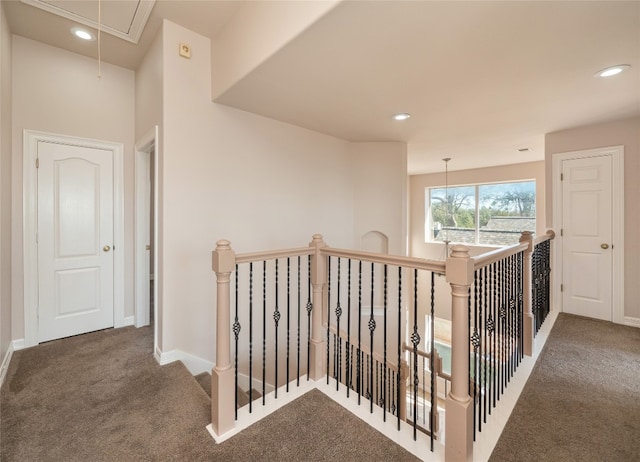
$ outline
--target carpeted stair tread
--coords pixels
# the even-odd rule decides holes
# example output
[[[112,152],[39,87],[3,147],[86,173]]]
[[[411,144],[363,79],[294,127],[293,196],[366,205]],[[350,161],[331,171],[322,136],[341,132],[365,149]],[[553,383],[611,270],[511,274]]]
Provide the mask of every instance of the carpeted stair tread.
[[[194,376],[195,380],[197,381],[211,399],[211,376],[208,372],[204,372]],[[237,389],[238,399],[238,403],[237,407],[240,408],[248,405],[249,401],[249,393],[245,391],[238,387]],[[252,397],[254,401],[259,399],[263,396],[259,391],[254,388],[252,391]]]
[[[211,399],[211,376],[208,372],[204,372],[194,376],[196,380]]]

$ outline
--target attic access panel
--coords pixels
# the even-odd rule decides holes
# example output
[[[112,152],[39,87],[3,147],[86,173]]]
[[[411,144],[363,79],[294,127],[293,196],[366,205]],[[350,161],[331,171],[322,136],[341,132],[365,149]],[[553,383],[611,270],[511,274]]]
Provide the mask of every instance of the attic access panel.
[[[156,0],[124,0],[114,1],[102,0],[100,4],[101,14],[100,12],[101,31],[137,44],[146,24]],[[24,3],[79,23],[98,30],[98,0],[93,0],[20,0]]]

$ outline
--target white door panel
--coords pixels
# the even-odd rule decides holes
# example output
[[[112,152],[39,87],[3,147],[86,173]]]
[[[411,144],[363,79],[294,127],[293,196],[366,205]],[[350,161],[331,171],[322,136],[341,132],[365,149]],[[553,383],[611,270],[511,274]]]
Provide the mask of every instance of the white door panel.
[[[114,240],[113,219],[113,151],[40,141],[38,145],[38,278],[38,338],[40,342],[114,326],[113,287],[113,244]]]
[[[564,160],[562,164],[563,180],[563,277],[563,308],[565,312],[606,320],[612,320],[612,177],[611,155],[578,159]]]

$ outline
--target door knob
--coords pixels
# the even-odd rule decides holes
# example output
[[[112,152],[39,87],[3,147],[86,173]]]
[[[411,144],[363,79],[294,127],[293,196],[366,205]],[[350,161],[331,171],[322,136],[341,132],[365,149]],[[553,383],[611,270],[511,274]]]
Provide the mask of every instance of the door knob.
[[[146,250],[151,250],[151,247],[148,243],[146,246]]]
[[[601,248],[605,250],[609,248],[609,245],[605,243],[603,243],[602,245],[601,243]]]
[[[106,252],[110,251],[111,249],[112,248],[108,245],[106,245],[103,247],[103,251]]]

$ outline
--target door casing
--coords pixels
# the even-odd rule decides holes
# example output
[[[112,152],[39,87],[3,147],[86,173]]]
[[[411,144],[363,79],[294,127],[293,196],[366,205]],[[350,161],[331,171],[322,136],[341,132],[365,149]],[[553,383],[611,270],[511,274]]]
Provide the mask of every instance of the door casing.
[[[560,225],[563,221],[563,202],[561,177],[562,167],[562,162],[566,160],[610,155],[612,159],[612,241],[613,245],[612,282],[612,322],[621,324],[625,324],[624,309],[624,146],[607,147],[554,154],[552,158],[553,214],[553,224],[558,237],[554,242],[553,249],[553,272],[556,276],[553,280],[553,304],[559,311],[563,311],[561,289],[563,269],[562,257],[563,253],[563,241],[560,235]]]
[[[23,290],[24,300],[24,346],[28,347],[38,345],[38,292],[37,225],[37,175],[36,160],[39,141],[113,151],[114,179],[114,320],[114,327],[121,327],[133,323],[133,317],[125,318],[124,282],[125,265],[124,244],[124,183],[123,144],[24,129],[23,136],[23,275],[24,286]]]

